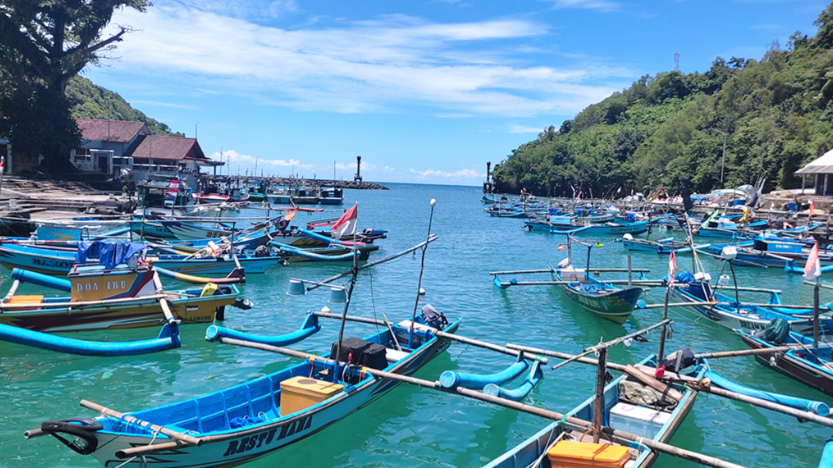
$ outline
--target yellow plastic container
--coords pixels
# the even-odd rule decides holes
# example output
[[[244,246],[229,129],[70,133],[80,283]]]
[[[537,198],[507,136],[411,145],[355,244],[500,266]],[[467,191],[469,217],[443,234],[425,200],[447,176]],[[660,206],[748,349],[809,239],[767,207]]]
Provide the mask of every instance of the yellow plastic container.
[[[299,376],[281,382],[280,415],[285,416],[306,409],[327,399],[344,390],[342,385]]]
[[[627,447],[612,445],[597,444],[574,441],[562,441],[549,449],[548,455],[552,468],[622,468],[629,459],[629,452]]]

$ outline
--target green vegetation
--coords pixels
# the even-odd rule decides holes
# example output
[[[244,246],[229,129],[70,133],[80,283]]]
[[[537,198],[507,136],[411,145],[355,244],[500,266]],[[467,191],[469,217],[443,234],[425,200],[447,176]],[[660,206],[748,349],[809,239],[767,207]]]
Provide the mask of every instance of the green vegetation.
[[[44,155],[46,165],[64,169],[71,169],[67,154],[78,145],[80,135],[70,112],[71,101],[64,96],[68,82],[87,65],[99,63],[106,51],[111,50],[128,30],[127,26],[117,26],[118,31],[109,36],[102,35],[117,8],[132,8],[143,12],[151,3],[146,0],[0,0],[0,134],[10,138],[16,151],[31,155]]]
[[[171,136],[169,135],[184,136],[184,134],[173,132],[167,125],[147,116],[134,108],[118,94],[94,84],[88,79],[76,76],[69,80],[66,90],[66,95],[72,106],[70,110],[74,119],[103,119],[140,121],[145,122],[152,133],[156,135]]]
[[[515,192],[523,187],[542,195],[571,195],[572,187],[592,190],[596,197],[621,187],[621,195],[635,191],[651,192],[662,186],[672,190],[683,180],[695,191],[704,192],[719,187],[724,133],[726,137],[725,186],[731,187],[754,182],[760,176],[768,178],[764,189],[801,187],[801,180],[792,174],[801,166],[833,148],[833,7],[832,3],[817,20],[818,32],[813,39],[795,32],[784,50],[775,42],[760,61],[733,57],[727,61],[718,57],[706,73],[683,74],[675,72],[644,76],[629,88],[587,108],[557,129],[551,126],[540,133],[538,139],[520,146],[503,162],[495,167],[494,178],[499,190]]]

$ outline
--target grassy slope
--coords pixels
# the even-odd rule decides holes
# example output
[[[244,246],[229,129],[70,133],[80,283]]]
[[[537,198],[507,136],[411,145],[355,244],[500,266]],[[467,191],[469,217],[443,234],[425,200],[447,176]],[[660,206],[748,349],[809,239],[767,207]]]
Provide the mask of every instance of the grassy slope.
[[[140,111],[133,108],[118,94],[96,85],[86,78],[76,76],[71,79],[67,87],[66,94],[73,104],[71,111],[73,118],[88,119],[102,119],[144,121],[154,135],[172,135],[185,136],[180,133],[172,132],[167,125],[149,117]]]

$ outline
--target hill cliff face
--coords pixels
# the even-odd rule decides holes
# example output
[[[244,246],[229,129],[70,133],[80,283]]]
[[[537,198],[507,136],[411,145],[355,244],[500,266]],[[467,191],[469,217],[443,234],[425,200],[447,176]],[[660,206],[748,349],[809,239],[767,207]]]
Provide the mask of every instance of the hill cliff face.
[[[735,186],[752,183],[760,176],[767,177],[766,190],[801,187],[801,180],[792,174],[804,164],[833,148],[833,7],[832,3],[817,20],[818,32],[812,39],[797,32],[783,49],[775,42],[761,60],[731,57],[728,61],[718,57],[708,72],[685,74],[674,72],[643,76],[630,87],[590,106],[558,128],[551,126],[540,133],[538,139],[521,146],[493,170],[496,186],[500,191],[515,192],[524,187],[540,195],[570,195],[574,187],[599,196],[621,188],[621,195],[635,191],[650,192],[660,187],[676,188],[681,180],[697,191],[707,191],[720,186],[724,133],[726,137],[724,186]]]
[[[66,96],[72,102],[71,112],[74,119],[103,119],[141,121],[146,123],[152,134],[167,136],[171,135],[184,136],[184,134],[173,132],[167,125],[149,117],[140,111],[135,109],[118,94],[94,84],[89,80],[79,76],[71,78],[66,90]]]

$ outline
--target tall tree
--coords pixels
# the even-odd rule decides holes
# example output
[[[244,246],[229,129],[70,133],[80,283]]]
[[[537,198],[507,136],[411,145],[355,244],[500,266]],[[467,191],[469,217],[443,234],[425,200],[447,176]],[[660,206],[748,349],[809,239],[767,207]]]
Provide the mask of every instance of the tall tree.
[[[49,89],[64,91],[69,78],[80,72],[87,64],[101,59],[102,53],[112,48],[130,29],[120,25],[117,32],[105,38],[102,33],[111,20],[115,10],[127,7],[143,12],[151,3],[147,0],[0,0],[0,64],[8,60],[19,61],[25,66],[30,75],[43,81]]]
[[[33,155],[42,154],[50,166],[68,168],[68,153],[78,144],[79,134],[69,110],[70,104],[64,95],[68,80],[77,74],[88,64],[100,61],[106,51],[111,50],[130,28],[120,25],[112,35],[105,35],[104,30],[110,22],[116,9],[129,8],[143,11],[152,4],[147,0],[0,0],[0,83],[0,135],[10,137],[16,149]]]

